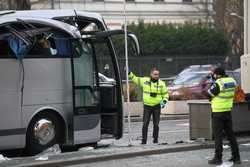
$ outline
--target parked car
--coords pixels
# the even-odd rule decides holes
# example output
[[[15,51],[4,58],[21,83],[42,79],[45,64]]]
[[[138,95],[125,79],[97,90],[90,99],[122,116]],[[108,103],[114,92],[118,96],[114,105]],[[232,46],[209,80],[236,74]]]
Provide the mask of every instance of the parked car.
[[[185,69],[181,71],[177,76],[184,75],[191,72],[195,72],[206,71],[211,72],[215,67],[216,69],[217,65],[209,64],[205,64],[207,65],[192,65],[185,68],[183,68]]]
[[[208,90],[207,89],[212,85],[211,71],[204,71],[194,72],[190,71],[192,72],[186,72],[185,75],[178,75],[178,76],[168,87],[169,94],[170,98],[170,100],[183,100],[200,99],[204,99],[208,98],[204,94],[203,92]],[[240,73],[235,71],[226,71],[226,74],[232,77],[236,80],[237,84],[240,85]]]
[[[161,78],[161,80],[165,81],[165,82],[169,84],[167,85],[171,85],[171,84],[177,77],[181,77],[182,75],[184,76],[189,73],[192,72],[210,71],[211,71],[218,66],[210,64],[209,64],[205,65],[191,65],[183,69],[179,74],[175,75],[165,78]]]

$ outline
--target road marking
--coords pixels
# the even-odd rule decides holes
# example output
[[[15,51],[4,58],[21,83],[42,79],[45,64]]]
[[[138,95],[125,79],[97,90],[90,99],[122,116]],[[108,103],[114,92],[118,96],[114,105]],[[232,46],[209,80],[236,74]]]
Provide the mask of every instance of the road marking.
[[[250,146],[250,143],[244,143],[246,144],[242,144],[240,145],[246,146]]]
[[[177,130],[173,131],[159,131],[160,134],[165,133],[178,133],[185,132],[189,132],[189,130]],[[132,132],[131,135],[134,135],[141,134],[141,132]],[[125,132],[123,133],[127,133],[129,132]],[[151,132],[153,131],[148,131]]]
[[[189,126],[189,123],[184,123],[182,124],[176,124],[176,126]]]

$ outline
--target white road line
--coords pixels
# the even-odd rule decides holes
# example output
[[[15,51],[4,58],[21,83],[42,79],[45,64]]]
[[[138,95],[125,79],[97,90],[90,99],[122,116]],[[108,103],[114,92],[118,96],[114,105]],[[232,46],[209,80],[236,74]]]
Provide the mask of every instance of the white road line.
[[[160,131],[159,134],[165,133],[163,134],[170,133],[178,133],[185,132],[189,132],[189,130],[178,130],[174,131]],[[142,133],[140,132],[133,132],[135,133],[131,133],[131,135],[137,135]],[[124,132],[125,134],[129,132]],[[148,131],[151,132],[153,131]]]

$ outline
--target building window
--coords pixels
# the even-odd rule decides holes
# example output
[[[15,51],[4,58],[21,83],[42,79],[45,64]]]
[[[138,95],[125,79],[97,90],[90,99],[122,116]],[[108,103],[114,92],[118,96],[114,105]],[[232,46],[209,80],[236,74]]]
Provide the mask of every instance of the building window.
[[[189,3],[193,1],[191,0],[181,0],[184,2],[188,2]]]
[[[126,2],[135,2],[135,0],[126,0]]]
[[[164,2],[164,0],[154,0],[154,2]]]

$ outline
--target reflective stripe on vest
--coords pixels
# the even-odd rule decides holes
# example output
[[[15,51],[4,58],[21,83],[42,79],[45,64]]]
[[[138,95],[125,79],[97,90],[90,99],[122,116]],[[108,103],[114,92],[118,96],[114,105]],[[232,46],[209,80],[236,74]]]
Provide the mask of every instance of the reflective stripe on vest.
[[[216,80],[216,83],[219,85],[220,93],[212,99],[211,104],[212,108],[212,112],[224,112],[231,111],[233,104],[234,93],[235,93],[236,82],[233,78],[229,77],[225,77],[227,78],[221,78]]]

